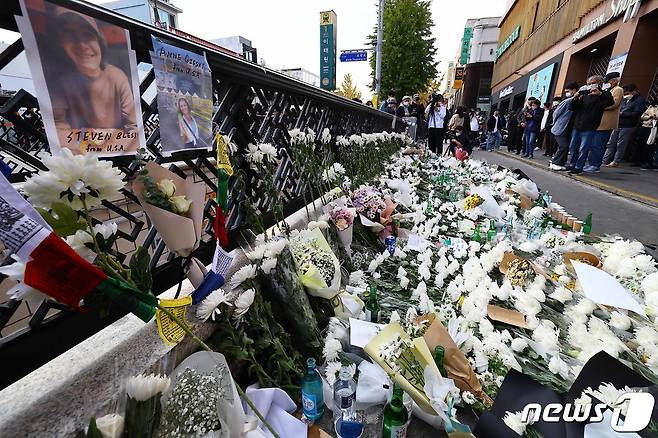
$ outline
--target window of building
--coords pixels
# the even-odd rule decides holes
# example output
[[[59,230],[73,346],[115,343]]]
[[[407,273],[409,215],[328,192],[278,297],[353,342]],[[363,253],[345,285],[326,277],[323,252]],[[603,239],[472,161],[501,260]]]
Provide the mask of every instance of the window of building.
[[[176,27],[175,16],[176,15],[171,14],[163,9],[157,8],[158,17],[155,17],[157,21],[161,23],[174,28]]]

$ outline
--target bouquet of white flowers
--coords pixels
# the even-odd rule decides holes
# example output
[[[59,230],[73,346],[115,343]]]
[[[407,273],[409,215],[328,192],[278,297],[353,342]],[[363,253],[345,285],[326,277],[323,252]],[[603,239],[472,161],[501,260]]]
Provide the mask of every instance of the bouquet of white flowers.
[[[323,298],[330,299],[339,293],[341,275],[340,264],[319,228],[311,230],[305,230],[290,239],[290,246],[301,283],[306,287],[309,294]]]

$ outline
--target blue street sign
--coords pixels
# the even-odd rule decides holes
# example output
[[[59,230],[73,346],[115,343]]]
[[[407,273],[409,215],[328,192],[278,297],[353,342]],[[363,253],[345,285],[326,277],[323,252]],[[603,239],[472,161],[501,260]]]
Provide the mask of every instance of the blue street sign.
[[[340,57],[340,62],[344,62],[367,61],[367,50],[362,50],[360,51],[341,52]]]

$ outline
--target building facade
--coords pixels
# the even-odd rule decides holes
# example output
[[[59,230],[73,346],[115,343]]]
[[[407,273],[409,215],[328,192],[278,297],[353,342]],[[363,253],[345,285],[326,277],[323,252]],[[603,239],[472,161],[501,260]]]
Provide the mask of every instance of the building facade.
[[[585,83],[587,77],[597,74],[604,75],[610,71],[620,71],[623,84],[635,83],[644,96],[655,97],[658,93],[658,57],[653,46],[658,39],[658,0],[517,0],[510,3],[507,11],[500,23],[500,34],[492,80],[492,105],[501,109],[519,109],[528,95],[534,96],[546,102],[556,95],[561,95],[564,85],[569,82]]]
[[[229,37],[224,37],[211,40],[211,42],[231,51],[251,62],[258,63],[257,49],[253,47],[251,40],[248,39],[242,36],[231,36]]]
[[[168,0],[117,0],[101,4],[106,8],[146,23],[167,29],[178,28],[178,14],[184,12]]]
[[[316,74],[302,68],[288,68],[286,69],[281,69],[281,72],[296,79],[300,80],[311,85],[319,87],[320,85],[320,77]]]
[[[455,92],[452,101],[452,106],[462,106],[468,108],[480,107],[484,112],[489,110],[491,82],[495,53],[498,44],[499,24],[501,17],[484,17],[467,20],[456,59],[453,73],[449,80]],[[461,81],[454,76],[462,76]]]

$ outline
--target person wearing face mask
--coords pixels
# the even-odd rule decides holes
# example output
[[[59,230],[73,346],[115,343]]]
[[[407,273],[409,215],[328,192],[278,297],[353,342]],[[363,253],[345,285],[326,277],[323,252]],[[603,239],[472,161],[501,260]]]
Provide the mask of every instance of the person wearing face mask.
[[[540,107],[539,101],[535,99],[531,101],[529,110],[525,112],[526,127],[525,128],[525,152],[523,156],[526,158],[534,158],[534,153],[535,143],[538,138],[541,126],[541,122],[543,117],[543,111]]]
[[[444,103],[443,96],[439,94],[432,94],[432,100],[425,111],[427,116],[428,130],[428,145],[430,150],[436,154],[441,155],[443,151],[443,144],[446,132],[445,121],[447,113],[446,107]]]
[[[548,115],[544,129],[544,137],[543,142],[544,156],[551,157],[554,153],[556,149],[556,144],[554,136],[551,132],[552,127],[554,122],[554,112],[557,107],[561,102],[562,98],[556,95],[549,106],[547,103],[547,109]]]
[[[569,150],[569,145],[572,137],[573,113],[571,110],[571,101],[577,92],[579,87],[577,83],[573,82],[565,85],[564,98],[555,109],[553,115],[553,125],[551,129],[551,133],[555,140],[557,147],[555,152],[549,165],[549,169],[557,171],[561,171],[566,170],[565,166],[567,162]]]
[[[603,160],[604,153],[608,142],[613,131],[617,128],[618,124],[620,107],[624,94],[623,89],[619,86],[620,76],[619,72],[610,72],[605,77],[601,89],[610,93],[614,100],[613,104],[605,108],[599,125],[592,140],[592,144],[587,163],[583,170],[592,173],[598,173]]]
[[[403,96],[401,103],[401,105],[397,108],[396,112],[396,116],[399,117],[410,117],[411,115],[411,111],[410,107],[411,101],[411,97],[409,96]]]
[[[614,99],[610,91],[602,91],[603,77],[596,75],[588,78],[587,85],[581,88],[576,95],[570,102],[570,107],[574,114],[574,132],[570,145],[571,163],[570,173],[576,174],[582,173],[593,145],[593,139],[601,122],[602,117],[606,108],[614,105]]]
[[[640,119],[646,108],[646,101],[639,93],[634,83],[623,86],[624,98],[620,107],[619,122],[619,126],[611,134],[603,160],[606,166],[611,167],[618,167],[619,163],[623,158],[627,146],[633,137],[637,128],[640,124]]]
[[[634,157],[635,165],[640,166],[642,170],[658,170],[658,151],[656,146],[658,145],[658,101],[655,97],[649,98],[649,105],[641,117],[641,124],[638,137],[638,148]]]
[[[506,123],[505,119],[501,116],[497,108],[489,119],[487,123],[487,130],[488,134],[487,139],[486,148],[488,151],[492,151],[495,149],[499,149],[502,139],[502,129],[505,129]]]

